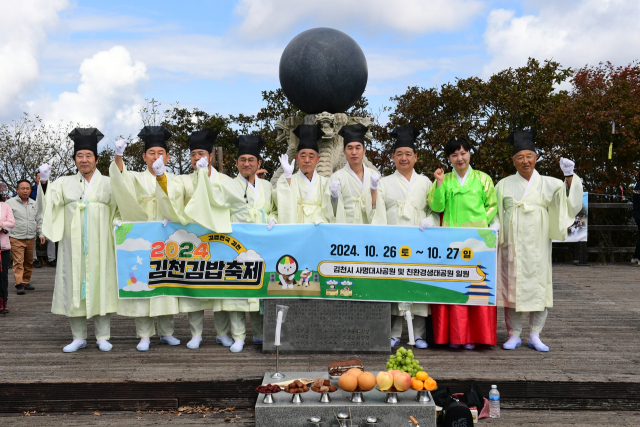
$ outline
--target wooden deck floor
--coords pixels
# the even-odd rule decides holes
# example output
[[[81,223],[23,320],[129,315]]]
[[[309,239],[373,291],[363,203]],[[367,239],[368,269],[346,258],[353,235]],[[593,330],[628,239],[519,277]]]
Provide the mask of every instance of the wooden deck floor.
[[[256,396],[253,390],[265,371],[274,370],[275,356],[261,353],[258,347],[248,343],[241,354],[231,354],[228,349],[216,344],[212,314],[207,312],[203,345],[197,350],[189,350],[184,346],[190,337],[186,315],[175,316],[176,336],[184,342],[176,347],[160,345],[157,338],[153,339],[150,351],[143,353],[136,351],[134,319],[114,315],[112,322],[112,352],[104,353],[96,349],[91,327],[89,332],[88,348],[73,354],[64,354],[61,350],[71,339],[68,319],[49,313],[53,286],[53,268],[44,267],[35,271],[32,281],[37,290],[18,297],[10,284],[9,304],[11,313],[0,320],[0,412],[44,411],[143,410],[165,410],[183,405],[201,404],[251,406]],[[496,383],[502,394],[503,407],[523,409],[575,409],[640,410],[640,268],[625,264],[582,266],[554,265],[555,305],[551,310],[542,338],[552,351],[545,354],[523,347],[510,352],[502,350],[500,346],[479,348],[473,351],[432,348],[415,351],[416,357],[434,378],[454,391],[462,391],[470,381],[477,381],[484,390]],[[335,355],[287,355],[281,357],[281,371],[323,371]],[[362,359],[366,369],[376,371],[384,368],[385,355],[353,355]],[[498,323],[498,343],[508,339],[500,309]]]

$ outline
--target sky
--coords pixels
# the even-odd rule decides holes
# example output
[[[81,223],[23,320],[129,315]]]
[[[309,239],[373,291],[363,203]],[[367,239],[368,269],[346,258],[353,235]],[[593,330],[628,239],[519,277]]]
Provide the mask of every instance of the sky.
[[[96,126],[112,141],[116,135],[136,134],[141,126],[140,109],[152,97],[167,108],[178,101],[181,106],[221,114],[256,113],[263,105],[260,91],[279,88],[278,65],[282,52],[290,40],[305,29],[328,26],[346,32],[360,44],[367,58],[369,77],[365,93],[375,114],[385,105],[392,106],[391,97],[405,92],[408,86],[433,87],[471,75],[486,78],[499,70],[525,65],[528,57],[551,59],[575,68],[607,61],[624,66],[637,59],[640,51],[640,0],[534,0],[510,1],[470,0],[332,0],[314,1],[292,0],[187,0],[180,2],[164,0],[109,0],[2,0],[0,7],[0,123],[8,123],[26,113],[39,115],[45,122],[74,122]]]

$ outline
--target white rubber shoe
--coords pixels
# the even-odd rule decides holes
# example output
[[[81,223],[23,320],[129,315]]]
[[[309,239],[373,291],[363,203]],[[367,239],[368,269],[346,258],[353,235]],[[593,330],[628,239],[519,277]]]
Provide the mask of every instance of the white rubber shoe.
[[[502,345],[502,349],[509,350],[513,350],[517,347],[521,347],[521,341],[520,337],[512,336]]]
[[[230,351],[234,353],[238,353],[242,351],[243,350],[244,342],[244,341],[237,340],[231,345],[230,350]]]
[[[100,351],[107,352],[111,350],[113,346],[106,340],[97,340],[97,345]]]
[[[141,338],[141,339],[136,348],[137,348],[138,351],[147,351],[149,350],[150,342],[150,338]]]
[[[195,336],[186,344],[187,348],[192,349],[198,349],[202,341],[202,337],[200,336]]]
[[[171,346],[176,346],[180,344],[180,340],[172,336],[162,336],[164,337],[160,337],[160,342],[163,343],[167,344]]]
[[[217,336],[216,337],[216,342],[223,345],[223,346],[230,347],[234,343],[232,339],[226,335],[219,335]]]
[[[71,343],[63,348],[63,352],[68,353],[75,352],[80,349],[86,347],[86,340],[73,340],[72,343]]]

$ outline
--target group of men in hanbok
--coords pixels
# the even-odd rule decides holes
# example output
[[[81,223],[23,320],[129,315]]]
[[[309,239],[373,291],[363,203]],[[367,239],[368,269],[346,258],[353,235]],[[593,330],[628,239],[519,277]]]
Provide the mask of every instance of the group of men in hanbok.
[[[176,176],[165,169],[171,153],[167,142],[172,135],[162,126],[145,126],[138,136],[144,141],[146,170],[140,173],[128,170],[122,159],[128,141],[115,141],[115,156],[107,178],[97,170],[98,144],[103,135],[95,128],[76,128],[69,136],[74,142],[74,159],[79,173],[49,182],[51,169],[46,163],[40,167],[41,179],[36,202],[43,217],[43,234],[60,245],[51,312],[69,317],[74,340],[62,350],[70,353],[86,346],[88,317],[94,319],[96,342],[101,351],[110,351],[110,317],[112,313],[134,318],[139,351],[148,351],[157,326],[160,343],[178,345],[173,318],[176,313],[187,313],[191,335],[187,348],[198,349],[202,341],[205,310],[213,310],[217,342],[237,353],[243,350],[246,337],[246,315],[248,311],[255,344],[262,344],[262,318],[259,299],[200,299],[166,296],[148,299],[118,299],[113,234],[113,227],[129,221],[160,221],[186,224],[194,222],[215,232],[231,233],[233,223],[267,224],[269,231],[277,224],[308,223],[316,224],[332,223],[416,226],[416,240],[424,238],[420,232],[429,227],[490,227],[499,234],[496,304],[504,307],[509,338],[502,347],[509,350],[521,345],[522,322],[528,312],[530,325],[529,346],[539,351],[549,351],[539,338],[552,302],[551,239],[563,240],[582,203],[582,181],[573,174],[574,163],[563,158],[560,163],[566,181],[540,176],[536,170],[535,131],[515,131],[508,137],[513,147],[513,163],[518,173],[501,180],[495,188],[491,177],[470,167],[471,146],[464,137],[453,137],[443,148],[454,170],[446,175],[441,168],[434,173],[435,183],[415,171],[417,128],[403,125],[392,132],[394,173],[385,177],[365,165],[367,127],[361,124],[343,126],[338,133],[344,139],[345,166],[326,179],[315,171],[320,159],[318,142],[324,134],[318,125],[301,125],[292,132],[298,140],[297,153],[291,161],[286,154],[280,157],[283,174],[274,186],[257,176],[264,141],[258,135],[243,135],[236,139],[238,176],[230,178],[211,166],[217,133],[206,129],[193,132],[188,140],[193,174]],[[413,304],[413,331],[417,348],[427,348],[427,317],[431,314],[434,342],[473,350],[476,344],[496,345],[496,306]],[[391,347],[399,345],[403,324],[397,303],[393,305],[391,324]],[[403,299],[399,288],[397,301]]]

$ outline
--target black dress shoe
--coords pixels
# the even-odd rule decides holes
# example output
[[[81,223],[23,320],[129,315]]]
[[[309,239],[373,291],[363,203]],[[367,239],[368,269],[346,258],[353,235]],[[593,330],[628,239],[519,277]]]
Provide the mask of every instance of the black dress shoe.
[[[25,284],[23,285],[25,290],[35,290],[35,288],[30,284]]]
[[[56,266],[56,260],[52,260],[54,261],[49,261],[47,265],[47,266],[55,268]]]
[[[33,265],[34,268],[41,268],[41,266],[39,262],[34,262]]]
[[[17,295],[24,295],[26,293],[23,285],[19,285],[17,286],[16,287],[16,291]]]

